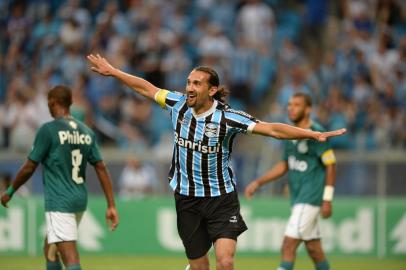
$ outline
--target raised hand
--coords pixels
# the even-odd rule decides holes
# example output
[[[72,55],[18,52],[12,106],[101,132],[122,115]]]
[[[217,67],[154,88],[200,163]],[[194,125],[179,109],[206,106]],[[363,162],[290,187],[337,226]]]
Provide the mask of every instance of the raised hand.
[[[93,65],[91,68],[91,70],[105,76],[109,76],[112,75],[115,70],[115,68],[104,58],[97,54],[95,55],[91,54],[87,56],[88,61]]]

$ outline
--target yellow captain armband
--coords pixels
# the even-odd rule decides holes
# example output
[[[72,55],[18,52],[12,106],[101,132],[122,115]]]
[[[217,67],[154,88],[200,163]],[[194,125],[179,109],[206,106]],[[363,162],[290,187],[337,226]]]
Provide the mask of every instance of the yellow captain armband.
[[[165,101],[167,96],[169,92],[169,91],[164,89],[161,89],[155,94],[154,98],[157,103],[163,108],[165,109],[166,107],[166,103]]]
[[[324,165],[328,165],[335,164],[336,162],[336,158],[334,153],[332,149],[329,149],[322,154],[321,159]]]

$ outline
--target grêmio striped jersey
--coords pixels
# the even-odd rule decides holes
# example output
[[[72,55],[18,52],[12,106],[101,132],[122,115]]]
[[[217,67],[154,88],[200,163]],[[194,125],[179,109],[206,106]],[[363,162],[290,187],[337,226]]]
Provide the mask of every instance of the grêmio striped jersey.
[[[198,197],[213,197],[232,192],[235,190],[235,182],[230,164],[230,157],[232,150],[233,140],[238,133],[250,133],[257,122],[257,120],[245,112],[231,109],[229,106],[214,100],[212,108],[200,115],[195,114],[193,109],[188,107],[186,103],[186,95],[161,89],[156,93],[155,98],[156,102],[164,108],[169,110],[171,115],[171,120],[174,133],[174,147],[171,167],[168,177],[170,186],[174,191],[183,195]]]

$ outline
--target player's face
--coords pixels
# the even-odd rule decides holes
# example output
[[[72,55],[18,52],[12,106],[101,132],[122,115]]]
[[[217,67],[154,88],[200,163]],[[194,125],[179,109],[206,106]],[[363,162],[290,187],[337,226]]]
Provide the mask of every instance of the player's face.
[[[189,75],[187,82],[186,89],[187,101],[187,105],[196,109],[200,108],[205,107],[206,104],[212,100],[212,96],[216,93],[218,87],[213,87],[209,85],[208,78],[209,80],[209,76],[206,72],[198,71],[193,70]]]
[[[296,124],[300,122],[304,119],[310,116],[310,107],[306,106],[306,104],[304,98],[300,97],[293,97],[289,99],[288,108],[288,116],[291,121]]]

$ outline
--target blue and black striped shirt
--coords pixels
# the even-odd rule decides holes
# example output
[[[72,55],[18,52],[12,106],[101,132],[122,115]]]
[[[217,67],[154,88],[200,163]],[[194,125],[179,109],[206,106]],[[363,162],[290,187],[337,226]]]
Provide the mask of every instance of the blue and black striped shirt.
[[[191,107],[190,109],[186,103],[186,96],[180,93],[164,90],[160,90],[155,97],[156,100],[162,107],[170,110],[172,124],[174,132],[174,148],[171,167],[168,177],[171,188],[176,192],[185,195],[199,197],[212,197],[217,196],[235,191],[235,182],[230,164],[230,157],[232,150],[233,140],[238,133],[244,133],[251,132],[257,122],[257,120],[245,112],[232,110],[228,105],[215,101],[211,109],[200,115],[196,115]]]

